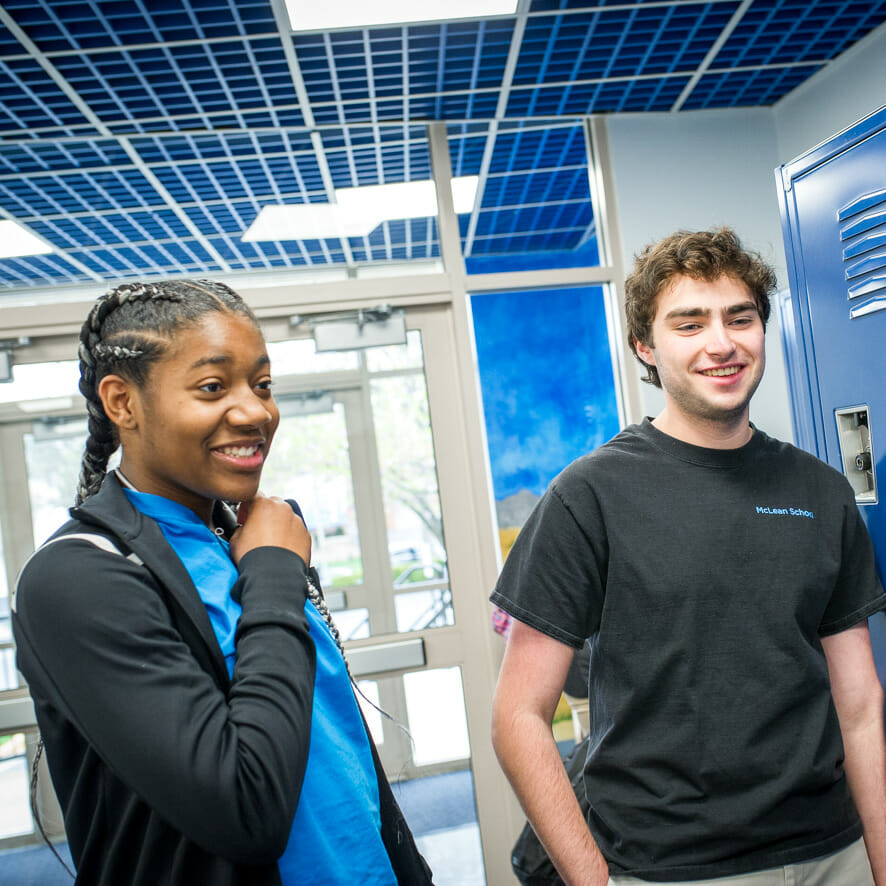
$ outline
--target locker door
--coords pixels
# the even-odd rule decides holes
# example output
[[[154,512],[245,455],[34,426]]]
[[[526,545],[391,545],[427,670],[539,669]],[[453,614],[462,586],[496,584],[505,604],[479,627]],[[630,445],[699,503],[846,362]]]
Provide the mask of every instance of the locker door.
[[[782,193],[782,217],[795,312],[796,348],[807,378],[814,440],[799,441],[849,477],[876,548],[881,578],[886,579],[886,108],[778,171]],[[870,621],[881,680],[886,684],[886,616],[880,614]]]

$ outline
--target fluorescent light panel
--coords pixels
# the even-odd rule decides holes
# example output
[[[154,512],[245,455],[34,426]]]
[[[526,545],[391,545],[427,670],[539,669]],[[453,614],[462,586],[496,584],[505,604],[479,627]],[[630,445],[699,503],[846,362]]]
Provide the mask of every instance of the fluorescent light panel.
[[[469,18],[483,18],[499,15],[514,15],[518,0],[423,0],[417,3],[413,0],[324,0],[286,0],[286,6],[293,31],[316,30],[331,30]]]
[[[53,251],[52,247],[40,238],[30,232],[18,223],[12,220],[0,220],[0,258],[22,257],[34,255],[47,254]]]
[[[241,239],[247,242],[341,238],[366,236],[384,221],[434,216],[438,213],[434,182],[430,180],[410,182],[339,189],[335,191],[335,203],[324,204],[275,205],[263,207]],[[470,212],[473,207],[479,180],[477,176],[465,176],[451,181],[454,209],[457,214]]]

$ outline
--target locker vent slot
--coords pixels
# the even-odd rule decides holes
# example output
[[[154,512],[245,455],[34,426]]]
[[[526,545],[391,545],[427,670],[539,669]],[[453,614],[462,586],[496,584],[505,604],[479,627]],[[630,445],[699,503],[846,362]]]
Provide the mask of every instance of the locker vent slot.
[[[850,308],[850,319],[854,319],[868,315],[882,310],[886,310],[886,296],[869,300],[860,304],[855,305]]]
[[[850,318],[854,320],[886,309],[886,248],[886,201],[886,190],[880,190],[862,196],[843,207],[838,213],[845,279],[853,284],[847,287],[847,298],[855,303],[850,307]],[[866,299],[859,305],[859,299]]]

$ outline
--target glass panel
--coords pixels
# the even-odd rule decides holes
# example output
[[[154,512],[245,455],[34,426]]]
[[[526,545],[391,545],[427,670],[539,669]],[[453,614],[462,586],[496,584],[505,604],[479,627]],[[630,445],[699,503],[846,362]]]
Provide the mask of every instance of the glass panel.
[[[374,424],[379,456],[391,568],[396,587],[407,586],[417,581],[446,579],[446,557],[426,388],[423,373],[373,378],[370,385]]]
[[[460,668],[449,668],[407,673],[403,677],[409,728],[413,743],[413,762],[417,767],[470,757],[470,750],[464,704]]]
[[[507,553],[526,517],[551,480],[569,463],[614,436],[620,429],[603,288],[591,287],[473,295],[471,299],[479,375],[495,501],[503,556]]]
[[[34,830],[29,804],[29,779],[25,737],[23,733],[0,735],[0,839],[29,834]]]
[[[0,533],[0,691],[17,688],[19,684],[18,672],[15,666],[15,654],[12,639],[8,590],[5,559],[3,550],[2,533]],[[0,835],[2,835],[2,827],[0,827]]]
[[[341,370],[355,370],[358,366],[358,356],[354,351],[326,352],[317,353],[313,338],[268,342],[267,348],[274,378],[279,378],[284,375],[300,375]]]
[[[312,563],[317,568],[324,588],[345,587],[363,584],[364,574],[357,523],[344,408],[341,403],[335,403],[331,412],[284,416],[281,420],[262,479],[262,490],[266,493],[298,501],[313,536]],[[281,402],[281,412],[286,412],[286,400]]]
[[[371,680],[362,680],[357,683],[358,689],[357,698],[373,739],[377,747],[381,747],[384,743],[384,733],[382,715],[380,708],[378,682]]]
[[[412,369],[423,369],[423,358],[420,332],[413,330],[408,332],[406,345],[397,345],[367,349],[366,354],[367,367],[370,372],[378,372],[387,370]]]
[[[69,397],[80,399],[78,386],[79,378],[79,361],[64,361],[62,362],[35,364],[13,364],[13,382],[0,384],[0,402],[6,403],[20,401],[31,401],[45,399],[48,393],[53,398]]]
[[[358,609],[330,610],[340,634],[342,641],[347,641],[365,638],[370,636],[369,610],[365,608]]]
[[[440,886],[483,886],[485,879],[476,809],[460,668],[453,667],[409,673],[372,682],[376,693],[371,695],[391,717],[367,716],[395,795],[422,851],[434,872],[434,882]]]
[[[24,444],[29,486],[34,542],[35,547],[40,544],[69,518],[68,510],[74,503],[86,436],[85,419],[68,421],[36,423],[32,432],[24,434]]]

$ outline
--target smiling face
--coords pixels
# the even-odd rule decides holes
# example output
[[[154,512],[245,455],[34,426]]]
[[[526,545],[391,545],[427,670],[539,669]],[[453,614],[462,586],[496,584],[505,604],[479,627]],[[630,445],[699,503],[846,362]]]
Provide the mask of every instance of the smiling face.
[[[258,489],[262,468],[279,421],[279,413],[270,391],[270,366],[262,334],[247,316],[223,311],[211,311],[175,333],[166,355],[153,366],[144,389],[127,384],[127,415],[117,426],[123,448],[121,471],[139,491],[163,496],[188,507],[208,522],[214,500],[251,501]]]
[[[762,377],[765,365],[765,331],[751,292],[744,282],[725,276],[706,281],[679,275],[658,296],[650,344],[635,342],[637,353],[643,361],[657,368],[665,398],[665,410],[655,421],[659,428],[687,442],[713,446],[712,438],[734,438],[749,434],[749,403]]]

